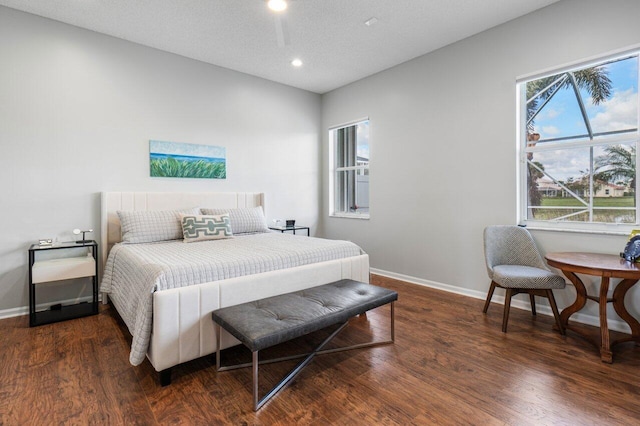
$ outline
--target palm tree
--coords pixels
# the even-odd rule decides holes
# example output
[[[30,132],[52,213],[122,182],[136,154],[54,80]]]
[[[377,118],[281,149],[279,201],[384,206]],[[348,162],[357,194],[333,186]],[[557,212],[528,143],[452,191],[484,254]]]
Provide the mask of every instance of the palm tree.
[[[613,182],[617,180],[622,180],[629,183],[629,187],[635,191],[636,177],[636,150],[635,146],[612,145],[605,148],[605,154],[600,156],[595,159],[595,169],[596,173],[594,176],[596,179],[608,182]]]
[[[608,76],[608,70],[603,66],[598,66],[575,71],[571,71],[546,77],[526,83],[527,109],[527,132],[530,137],[535,134],[534,125],[535,117],[545,104],[552,97],[561,89],[573,87],[577,90],[584,89],[589,93],[593,104],[597,105],[609,98],[612,93],[612,83]],[[537,189],[537,176],[539,172],[529,162],[527,170],[529,206],[541,205],[541,196]],[[531,162],[533,156],[530,152],[527,159]]]
[[[537,180],[543,177],[545,174],[538,169],[544,170],[544,166],[542,163],[535,161],[531,162],[539,168],[534,167],[532,164],[528,164],[528,168],[529,202],[529,206],[536,206],[540,205],[542,197],[540,193],[537,188]]]
[[[526,92],[527,100],[531,100],[527,103],[527,117],[528,129],[533,133],[534,120],[535,116],[538,112],[539,106],[543,104],[559,90],[565,88],[570,88],[575,80],[578,89],[583,89],[588,92],[594,105],[598,105],[608,99],[612,93],[612,83],[608,76],[608,70],[603,66],[598,66],[575,71],[571,71],[546,77],[526,83]]]

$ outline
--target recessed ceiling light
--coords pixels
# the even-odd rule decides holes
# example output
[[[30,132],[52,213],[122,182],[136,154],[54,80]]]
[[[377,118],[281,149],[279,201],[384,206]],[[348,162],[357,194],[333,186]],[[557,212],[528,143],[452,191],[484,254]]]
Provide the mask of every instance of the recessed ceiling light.
[[[274,11],[279,12],[284,10],[287,8],[287,4],[285,0],[269,0],[267,4],[270,9]]]
[[[370,26],[371,26],[377,23],[378,21],[379,20],[375,17],[372,17],[364,22],[365,25]]]
[[[292,60],[291,63],[294,67],[298,67],[302,66],[302,62],[301,60],[296,58],[297,59]]]

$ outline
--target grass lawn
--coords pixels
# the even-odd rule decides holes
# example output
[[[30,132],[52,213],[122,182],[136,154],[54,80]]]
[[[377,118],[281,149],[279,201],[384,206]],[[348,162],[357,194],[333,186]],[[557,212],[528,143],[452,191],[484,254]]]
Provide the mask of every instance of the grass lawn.
[[[596,197],[593,199],[594,205],[593,218],[593,222],[614,223],[635,223],[635,211],[631,210],[635,207],[635,196],[627,196],[625,197]],[[559,207],[556,209],[537,209],[533,208],[531,212],[537,220],[553,220],[578,211],[585,210],[587,207],[576,199],[571,197],[564,198],[560,197],[543,197],[541,201],[541,206],[548,207]],[[589,221],[589,217],[588,213],[584,212],[565,219],[571,221]],[[630,210],[619,210],[610,208],[629,208]]]
[[[624,197],[594,197],[594,207],[635,207],[635,196],[626,196]],[[543,197],[541,201],[541,206],[576,207],[581,207],[585,205],[572,197]]]

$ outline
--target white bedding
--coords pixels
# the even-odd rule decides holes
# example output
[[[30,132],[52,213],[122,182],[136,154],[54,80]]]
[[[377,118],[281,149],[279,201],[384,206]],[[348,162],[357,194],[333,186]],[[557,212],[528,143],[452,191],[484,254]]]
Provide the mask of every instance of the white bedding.
[[[138,244],[118,244],[110,250],[100,290],[108,294],[133,336],[130,362],[136,366],[143,361],[148,348],[152,321],[152,292],[157,291],[294,267],[359,255],[363,253],[359,247],[351,242],[302,237],[278,233],[262,233],[235,237],[230,239],[189,243],[178,241]]]

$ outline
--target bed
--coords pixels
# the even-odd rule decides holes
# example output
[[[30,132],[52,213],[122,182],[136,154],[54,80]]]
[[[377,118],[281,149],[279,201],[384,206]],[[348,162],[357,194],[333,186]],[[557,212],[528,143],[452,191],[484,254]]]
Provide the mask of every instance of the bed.
[[[327,240],[271,233],[252,235],[236,235],[220,244],[216,241],[185,244],[179,241],[155,242],[136,244],[118,244],[122,238],[121,225],[117,211],[154,213],[163,211],[194,208],[239,209],[264,208],[264,193],[163,193],[141,192],[106,192],[102,194],[101,257],[104,275],[101,289],[109,292],[103,294],[103,303],[110,299],[133,335],[130,361],[135,366],[146,358],[160,375],[160,382],[165,385],[171,382],[171,368],[179,364],[217,352],[217,338],[210,312],[216,309],[329,283],[347,278],[369,283],[369,257],[360,249],[356,252],[345,244],[337,248],[330,247]],[[211,265],[201,265],[205,272],[183,273],[180,279],[193,282],[175,282],[158,272],[178,262],[185,249],[190,259],[196,255],[206,257],[205,251],[213,246],[224,247],[223,253],[235,253],[246,242],[251,253],[259,253],[262,246],[265,258],[250,259],[259,266],[241,267],[222,273]],[[121,271],[117,275],[131,282],[142,282],[149,289],[147,295],[143,295],[135,313],[127,305],[132,297],[124,291],[113,291],[115,270]],[[302,250],[300,255],[293,254],[294,261],[287,260],[274,245],[279,238],[287,238],[285,246]],[[304,250],[313,240],[327,246],[321,250],[325,260],[311,260]],[[223,331],[221,349],[240,343],[234,338]],[[120,266],[129,258],[143,262],[136,266]],[[148,306],[148,313],[139,311],[142,305]],[[155,277],[156,281],[147,283],[146,277]],[[278,253],[269,260],[268,253]],[[132,315],[139,318],[131,321]]]

